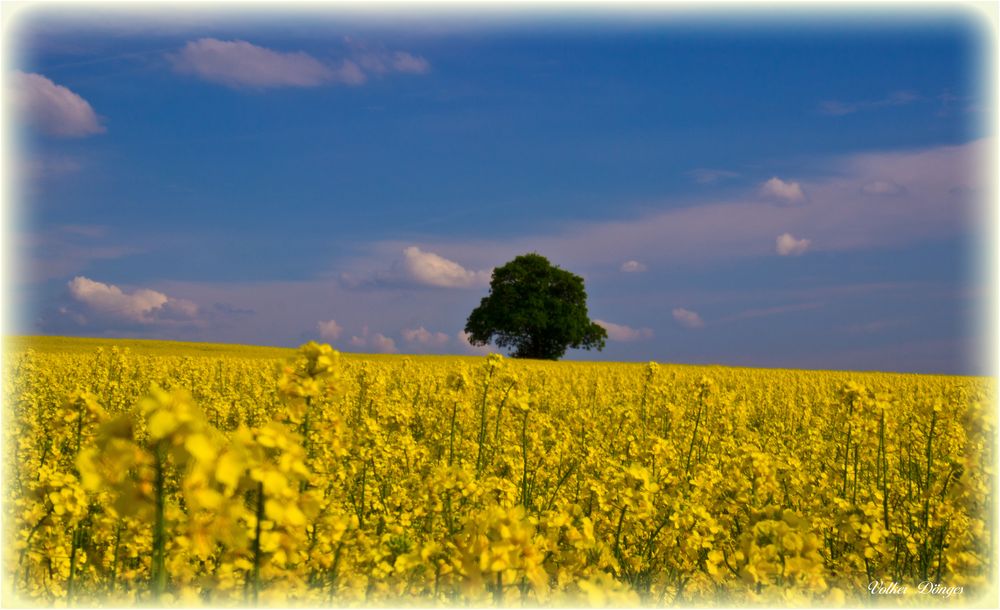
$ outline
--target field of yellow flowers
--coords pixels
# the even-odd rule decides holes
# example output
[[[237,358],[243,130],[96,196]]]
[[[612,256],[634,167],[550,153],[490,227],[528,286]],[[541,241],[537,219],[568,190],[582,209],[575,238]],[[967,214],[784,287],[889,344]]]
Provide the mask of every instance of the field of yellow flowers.
[[[23,339],[8,347],[4,362],[4,598],[45,606],[109,604],[341,606],[382,605],[957,605],[993,595],[995,384],[985,378],[640,364],[514,361],[499,357],[360,357],[311,343],[296,351],[240,349],[195,350],[156,344]]]

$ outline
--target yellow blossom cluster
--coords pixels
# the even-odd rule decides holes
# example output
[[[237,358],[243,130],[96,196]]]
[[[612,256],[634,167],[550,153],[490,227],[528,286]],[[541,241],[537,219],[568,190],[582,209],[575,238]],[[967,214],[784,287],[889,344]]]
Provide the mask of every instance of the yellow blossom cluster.
[[[198,605],[498,605],[955,605],[956,599],[920,593],[920,583],[931,582],[974,601],[991,590],[995,386],[983,378],[627,364],[509,361],[500,356],[364,358],[310,342],[286,361],[249,355],[147,355],[120,348],[41,353],[28,349],[8,353],[4,367],[5,593],[27,603],[50,606],[113,604]],[[873,596],[871,582],[908,584],[911,594]]]

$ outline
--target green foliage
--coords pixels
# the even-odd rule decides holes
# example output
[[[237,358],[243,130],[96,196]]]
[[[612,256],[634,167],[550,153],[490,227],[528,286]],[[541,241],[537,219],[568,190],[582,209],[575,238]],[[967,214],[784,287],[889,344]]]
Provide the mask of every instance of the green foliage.
[[[493,271],[490,293],[470,315],[465,327],[470,342],[476,345],[485,345],[492,340],[501,348],[514,348],[512,357],[555,360],[564,355],[567,348],[603,349],[607,335],[606,330],[589,319],[586,304],[586,294],[582,278],[551,264],[545,257],[534,252],[518,257]]]

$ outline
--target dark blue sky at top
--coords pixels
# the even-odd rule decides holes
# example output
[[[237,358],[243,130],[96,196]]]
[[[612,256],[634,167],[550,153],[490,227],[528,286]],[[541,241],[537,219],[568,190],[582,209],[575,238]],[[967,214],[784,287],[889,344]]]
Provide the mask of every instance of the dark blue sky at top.
[[[38,13],[20,23],[14,69],[43,76],[86,99],[107,132],[83,138],[57,138],[24,127],[13,154],[28,161],[70,158],[73,169],[21,180],[22,234],[55,236],[63,226],[101,226],[101,238],[82,247],[118,244],[130,253],[87,260],[61,276],[23,279],[21,331],[150,336],[296,344],[319,320],[303,320],[298,331],[260,320],[231,321],[228,331],[147,324],[117,328],[108,320],[74,326],[52,314],[76,274],[128,290],[173,287],[290,281],[334,284],[381,243],[415,244],[501,242],[558,234],[571,224],[612,222],[753,195],[771,176],[821,182],[842,171],[835,161],[854,155],[958,146],[992,135],[985,121],[994,100],[984,98],[982,59],[993,45],[967,13],[958,10],[930,19],[899,14],[840,22],[817,15],[768,22],[763,12],[746,25],[709,18],[673,21],[668,16],[530,17],[486,27],[478,19],[367,19],[333,13],[254,20],[229,15],[158,29],[153,13],[109,27],[94,26],[94,19]],[[852,350],[871,354],[859,367],[954,371],[972,371],[976,303],[953,295],[982,289],[985,279],[973,272],[972,227],[954,234],[918,239],[891,248],[812,250],[793,257],[741,257],[627,274],[608,272],[634,253],[600,264],[557,261],[587,277],[593,315],[635,328],[651,328],[654,339],[611,344],[601,358],[707,361],[774,366],[850,367]],[[173,71],[169,55],[200,38],[241,40],[281,53],[304,52],[326,64],[368,52],[404,51],[429,61],[429,73],[372,75],[359,86],[235,88]],[[864,283],[921,284],[936,296],[827,302],[815,309],[713,325],[708,318],[725,319],[727,298],[704,299],[705,327],[679,330],[661,290],[740,292],[748,301],[729,309],[753,310],[753,301],[785,291]],[[362,321],[406,349],[399,332],[413,323],[454,335],[465,321],[434,318],[439,298],[458,311],[483,294],[483,289],[386,288],[382,303],[426,299],[429,320],[380,318]],[[945,360],[904,359],[909,344],[947,345]],[[846,328],[891,318],[905,320],[873,335],[842,332]],[[358,307],[353,292],[340,286],[330,316]],[[730,172],[729,177],[706,185],[691,178],[699,167]],[[832,101],[859,106],[843,116],[823,113],[821,104]],[[471,270],[506,261],[456,260]],[[362,332],[359,312],[345,329],[345,338]],[[878,103],[901,91],[913,97],[903,104]],[[194,286],[184,296],[205,309]],[[255,311],[254,303],[225,303]]]

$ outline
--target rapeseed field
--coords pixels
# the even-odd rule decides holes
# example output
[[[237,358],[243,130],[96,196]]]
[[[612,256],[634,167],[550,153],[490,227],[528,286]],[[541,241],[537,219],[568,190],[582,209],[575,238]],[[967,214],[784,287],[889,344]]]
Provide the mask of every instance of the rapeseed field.
[[[4,364],[4,577],[6,594],[25,603],[48,606],[111,604],[242,606],[470,605],[475,606],[602,605],[957,605],[990,595],[993,576],[995,382],[986,378],[644,364],[518,361],[500,357],[369,357],[342,354],[313,342],[294,350],[148,342],[10,338]]]

